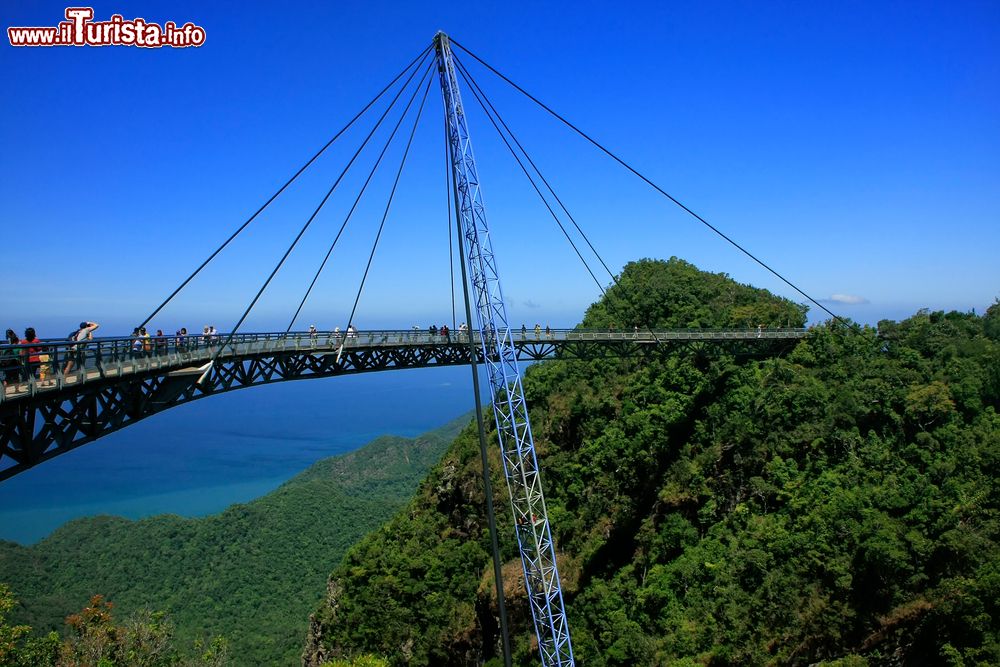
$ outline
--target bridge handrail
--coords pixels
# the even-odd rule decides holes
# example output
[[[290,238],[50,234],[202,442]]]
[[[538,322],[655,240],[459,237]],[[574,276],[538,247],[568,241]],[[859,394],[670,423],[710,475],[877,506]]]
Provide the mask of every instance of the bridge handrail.
[[[511,328],[511,335],[516,340],[524,340],[554,338],[605,338],[612,337],[624,339],[669,335],[699,334],[715,338],[726,335],[742,338],[748,338],[757,333],[805,334],[806,329],[789,327],[766,327],[762,328],[683,328],[630,330],[601,328],[552,328],[535,333],[530,327],[526,332]],[[418,336],[426,339],[431,335],[427,330],[399,329],[379,329],[375,330],[359,330],[349,337],[343,332],[326,331],[264,332],[235,333],[232,342],[263,339],[270,340],[306,339],[315,338],[337,339],[374,338],[387,335],[414,341]],[[71,348],[78,345],[125,343],[131,344],[137,339],[133,336],[108,336],[89,339],[78,343],[62,338],[38,339],[38,343],[0,343],[0,350],[42,347]],[[217,333],[211,336],[198,333],[184,336],[185,342],[202,340],[213,344],[228,337],[230,333]],[[150,335],[148,340],[172,343],[181,339],[175,334],[166,334],[162,336]],[[449,329],[448,338],[455,339],[464,332]],[[438,339],[444,339],[444,334],[433,334]],[[481,330],[473,330],[473,334],[480,334]]]

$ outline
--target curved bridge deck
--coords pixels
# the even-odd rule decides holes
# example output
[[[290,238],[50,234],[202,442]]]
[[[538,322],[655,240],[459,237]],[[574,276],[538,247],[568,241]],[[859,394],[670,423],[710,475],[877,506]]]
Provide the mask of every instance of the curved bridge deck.
[[[0,352],[11,351],[19,367],[5,369],[8,379],[0,396],[0,480],[165,409],[214,394],[267,383],[385,370],[469,364],[468,335],[464,332],[441,336],[422,331],[362,331],[350,336],[330,333],[238,333],[225,345],[227,334],[209,338],[201,336],[149,338],[146,346],[136,346],[133,338],[96,339],[76,346],[66,341],[43,341],[35,347],[42,360],[32,364],[26,346],[0,346]],[[632,331],[563,330],[510,332],[519,360],[531,361],[549,358],[586,359],[659,355],[684,346],[725,346],[739,352],[767,351],[806,336],[804,329],[676,330]],[[473,332],[478,358],[481,363],[480,332]],[[44,380],[39,375],[39,364],[48,371]]]

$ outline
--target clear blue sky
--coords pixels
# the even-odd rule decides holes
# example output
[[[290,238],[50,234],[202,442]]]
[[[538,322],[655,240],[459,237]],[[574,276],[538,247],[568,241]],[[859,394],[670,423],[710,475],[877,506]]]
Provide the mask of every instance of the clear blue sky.
[[[198,49],[77,48],[21,49],[0,45],[0,161],[0,218],[6,230],[1,328],[34,325],[42,336],[63,336],[83,318],[101,321],[107,334],[125,332],[155,305],[442,28],[619,153],[673,194],[838,312],[865,322],[903,317],[922,307],[983,311],[1000,293],[1000,5],[995,2],[487,3],[229,3],[95,2],[98,21],[115,13],[159,23],[191,21],[205,28],[208,42]],[[768,274],[465,58],[614,270],[637,257],[683,257],[700,266],[802,300]],[[433,89],[356,321],[360,327],[425,325],[450,319],[441,110]],[[599,293],[466,93],[490,222],[514,322],[573,324]],[[152,324],[167,329],[230,326],[370,126],[351,133]],[[299,325],[344,325],[400,152],[397,141],[375,187],[350,226]],[[374,157],[363,157],[244,328],[283,328]],[[66,4],[8,1],[0,4],[3,27],[57,24]]]

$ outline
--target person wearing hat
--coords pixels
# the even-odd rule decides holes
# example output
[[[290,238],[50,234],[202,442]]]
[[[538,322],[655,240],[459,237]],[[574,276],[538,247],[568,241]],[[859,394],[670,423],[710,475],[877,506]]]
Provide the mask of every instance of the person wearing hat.
[[[66,376],[73,367],[74,362],[83,370],[85,363],[85,346],[81,343],[92,338],[92,332],[101,326],[97,322],[82,321],[76,333],[71,335],[70,339],[74,344],[69,346],[67,350],[67,358],[63,373]]]

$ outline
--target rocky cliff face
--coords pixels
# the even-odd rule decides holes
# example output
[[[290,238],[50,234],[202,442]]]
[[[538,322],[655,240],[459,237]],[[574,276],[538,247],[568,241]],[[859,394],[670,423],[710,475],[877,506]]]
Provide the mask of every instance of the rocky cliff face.
[[[309,628],[302,658],[304,667],[318,667],[324,663],[338,656],[332,655],[331,650],[323,646],[321,639],[322,633],[322,627],[315,614],[310,616]],[[331,578],[328,583],[327,590],[323,605],[331,610],[335,619],[338,606],[338,598],[343,589],[338,580]]]

